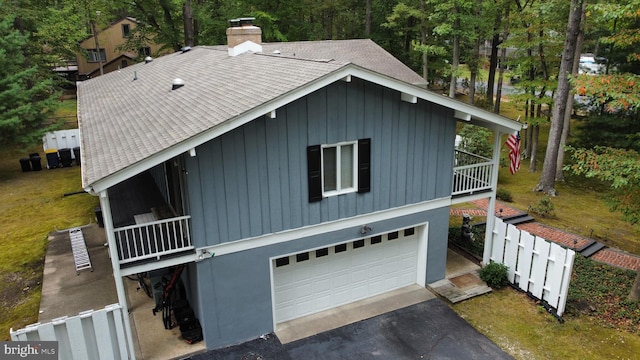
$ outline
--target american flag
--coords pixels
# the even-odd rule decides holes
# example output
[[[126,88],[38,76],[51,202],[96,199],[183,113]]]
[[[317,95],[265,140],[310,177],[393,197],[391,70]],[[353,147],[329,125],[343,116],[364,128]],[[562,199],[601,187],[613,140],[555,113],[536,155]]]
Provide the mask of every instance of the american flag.
[[[515,172],[519,170],[520,166],[520,135],[518,131],[516,134],[510,134],[507,139],[506,144],[509,148],[510,170],[511,174],[515,174]]]

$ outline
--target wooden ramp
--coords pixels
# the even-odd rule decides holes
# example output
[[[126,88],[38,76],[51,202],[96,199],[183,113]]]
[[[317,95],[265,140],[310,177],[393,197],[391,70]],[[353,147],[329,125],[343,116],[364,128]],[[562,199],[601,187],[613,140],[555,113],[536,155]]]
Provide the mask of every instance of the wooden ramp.
[[[84,270],[93,270],[84,238],[81,228],[73,228],[69,230],[69,235],[75,264],[76,272],[77,273]]]

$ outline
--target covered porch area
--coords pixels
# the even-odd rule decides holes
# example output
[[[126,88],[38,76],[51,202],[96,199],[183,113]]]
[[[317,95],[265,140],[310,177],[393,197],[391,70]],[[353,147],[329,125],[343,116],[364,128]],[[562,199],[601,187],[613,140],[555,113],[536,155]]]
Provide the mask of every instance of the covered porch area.
[[[91,224],[82,228],[89,255],[93,266],[93,271],[82,271],[77,273],[75,269],[68,232],[64,231],[51,233],[46,253],[42,294],[38,322],[43,324],[53,321],[64,321],[65,317],[75,316],[82,312],[102,309],[109,305],[119,303],[108,249],[105,245],[106,240],[105,231],[96,224]],[[189,344],[181,337],[179,328],[165,329],[161,315],[153,316],[153,309],[156,305],[154,299],[148,297],[142,290],[138,290],[137,281],[124,277],[121,280],[124,284],[132,332],[133,347],[135,351],[136,359],[165,359],[184,358],[206,349],[204,342]]]
[[[173,206],[166,199],[150,172],[144,172],[121,183],[109,189],[108,199],[112,224],[114,244],[117,250],[118,262],[122,268],[130,267],[177,256],[196,254],[191,239],[189,224],[190,216],[177,213]]]

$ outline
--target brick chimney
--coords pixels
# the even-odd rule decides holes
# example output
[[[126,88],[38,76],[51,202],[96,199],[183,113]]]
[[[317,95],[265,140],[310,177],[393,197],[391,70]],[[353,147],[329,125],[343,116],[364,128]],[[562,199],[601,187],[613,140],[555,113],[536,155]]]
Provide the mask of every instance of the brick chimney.
[[[228,51],[230,56],[236,56],[249,51],[254,52],[262,52],[261,39],[261,29],[258,27],[253,25],[253,21],[256,18],[245,17],[247,18],[230,19],[230,27],[226,30],[228,46]]]

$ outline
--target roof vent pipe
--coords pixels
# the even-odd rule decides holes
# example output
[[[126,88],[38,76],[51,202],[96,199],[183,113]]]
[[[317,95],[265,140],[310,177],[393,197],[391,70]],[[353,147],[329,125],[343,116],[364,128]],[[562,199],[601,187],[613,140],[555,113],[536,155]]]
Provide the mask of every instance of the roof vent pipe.
[[[186,46],[182,48],[181,49],[182,53],[185,53],[191,50],[191,47],[190,46]]]
[[[152,62],[153,60],[151,56],[147,56],[144,60],[145,64]]]
[[[185,83],[182,79],[178,78],[177,78],[173,80],[172,85],[172,90],[175,90],[185,85]]]

